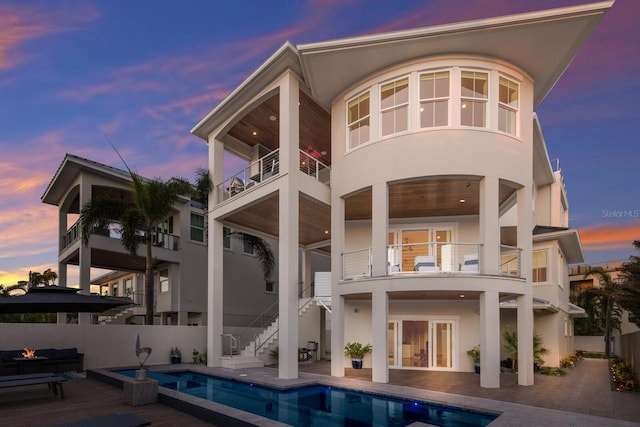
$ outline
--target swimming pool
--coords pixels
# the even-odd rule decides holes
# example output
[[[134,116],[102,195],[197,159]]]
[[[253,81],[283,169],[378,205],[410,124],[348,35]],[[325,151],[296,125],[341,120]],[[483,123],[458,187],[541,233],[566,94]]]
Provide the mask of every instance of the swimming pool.
[[[318,385],[301,387],[283,391],[237,381],[186,371],[171,373],[163,373],[148,371],[148,377],[157,380],[160,385],[187,394],[205,399],[295,426],[311,426],[315,427],[344,426],[357,427],[376,426],[405,427],[416,421],[439,426],[485,426],[495,419],[497,415],[443,405],[411,400],[340,388]],[[135,378],[135,370],[120,370],[113,372]]]

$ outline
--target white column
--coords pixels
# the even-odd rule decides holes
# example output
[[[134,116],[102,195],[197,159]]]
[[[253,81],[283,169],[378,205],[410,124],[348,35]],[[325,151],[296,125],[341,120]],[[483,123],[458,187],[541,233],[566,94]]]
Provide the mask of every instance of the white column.
[[[344,364],[343,349],[345,344],[344,339],[344,298],[339,295],[339,284],[343,273],[342,260],[342,254],[344,250],[345,210],[345,204],[344,199],[336,195],[332,195],[331,224],[331,251],[332,303],[331,326],[331,376],[344,377]]]
[[[532,207],[532,193],[530,188],[524,187],[517,191],[517,245],[521,250],[520,254],[521,276],[526,280],[525,293],[517,297],[517,321],[518,343],[518,385],[534,385],[533,350],[533,330],[534,326],[531,273],[532,267],[532,220],[533,216]]]
[[[290,73],[282,78],[280,86],[280,173],[285,176],[280,179],[279,190],[279,378],[286,379],[298,378],[298,277],[299,219],[299,193],[297,177],[299,166],[299,87],[298,80]]]
[[[388,353],[387,349],[388,343],[387,339],[388,329],[388,295],[386,291],[382,290],[375,290],[372,294],[372,329],[373,333],[372,342],[372,382],[388,383]]]
[[[223,304],[224,300],[223,289],[224,282],[223,267],[224,249],[223,251],[224,230],[223,223],[209,216],[208,227],[208,270],[207,274],[208,280],[207,307],[207,347],[208,359],[207,364],[212,367],[221,366],[223,323]]]
[[[223,265],[224,252],[223,248],[224,232],[223,223],[215,219],[215,215],[211,213],[207,216],[208,238],[207,271],[207,347],[208,359],[207,364],[212,367],[221,366],[223,322],[223,286],[224,282],[223,275]],[[216,139],[212,133],[208,139],[208,147],[209,151],[208,166],[214,186],[223,181],[224,154],[224,143]],[[211,212],[216,204],[223,200],[215,187],[208,197],[208,208]]]
[[[372,276],[387,276],[387,250],[388,236],[387,232],[388,216],[388,188],[386,182],[374,184],[372,188]]]
[[[480,365],[480,383],[481,387],[490,388],[500,388],[500,319],[499,296],[497,291],[485,291],[480,294],[480,348],[481,352]]]
[[[481,274],[498,274],[500,258],[499,255],[500,236],[499,219],[499,181],[497,177],[487,176],[480,181],[479,190],[479,201],[480,199],[479,215],[480,242],[483,244],[480,250],[479,266]]]
[[[78,279],[79,281],[80,294],[90,295],[91,267],[91,238],[88,245],[80,244],[79,247],[79,261],[78,265],[79,275]],[[87,180],[83,178],[80,183],[79,198],[79,202],[81,207],[90,201],[92,196],[91,185]],[[91,317],[90,313],[78,313],[78,324],[91,324]]]
[[[67,264],[59,261],[58,264],[58,286],[65,287],[67,286]],[[67,324],[67,313],[57,313],[57,324]]]

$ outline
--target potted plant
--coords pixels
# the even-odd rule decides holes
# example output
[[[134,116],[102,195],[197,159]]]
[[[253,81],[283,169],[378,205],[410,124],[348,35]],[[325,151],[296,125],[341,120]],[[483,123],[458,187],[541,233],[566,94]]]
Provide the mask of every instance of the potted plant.
[[[171,347],[170,352],[170,360],[172,364],[176,364],[181,363],[181,352],[180,348],[176,347]]]
[[[473,359],[474,363],[474,369],[477,374],[481,373],[480,372],[480,348],[478,344],[477,346],[475,346],[471,349],[467,351],[467,354]]]
[[[372,352],[372,346],[369,344],[363,346],[361,343],[357,342],[347,343],[344,348],[344,352],[345,356],[350,357],[352,361],[352,367],[355,369],[362,369],[362,360],[365,354]]]

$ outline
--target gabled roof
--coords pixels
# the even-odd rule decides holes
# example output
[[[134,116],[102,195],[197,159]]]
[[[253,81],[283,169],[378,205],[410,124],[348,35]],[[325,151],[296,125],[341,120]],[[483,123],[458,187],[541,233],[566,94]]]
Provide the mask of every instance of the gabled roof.
[[[438,55],[460,54],[481,55],[507,61],[519,67],[535,81],[534,108],[542,102],[606,12],[613,4],[612,0],[597,3],[567,7],[500,17],[379,34],[348,38],[324,42],[298,45],[305,80],[317,100],[327,106],[355,83],[377,72],[414,59]]]
[[[131,182],[131,178],[128,172],[120,169],[97,162],[71,154],[67,153],[47,187],[41,198],[41,201],[48,204],[57,205],[63,195],[81,171],[90,171],[95,174],[107,177],[111,179],[123,182]]]

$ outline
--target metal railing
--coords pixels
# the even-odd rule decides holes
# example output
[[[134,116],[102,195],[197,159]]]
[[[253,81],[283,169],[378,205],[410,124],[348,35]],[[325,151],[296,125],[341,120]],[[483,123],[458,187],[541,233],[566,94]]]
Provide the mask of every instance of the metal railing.
[[[371,277],[372,269],[371,248],[365,248],[363,249],[349,251],[342,254],[342,278],[343,280],[367,277]]]
[[[77,220],[67,231],[65,235],[63,236],[60,249],[62,250],[70,245],[81,237],[80,226],[80,220]]]
[[[504,245],[500,245],[500,260],[499,271],[502,276],[521,277],[521,257],[522,249],[517,247]]]
[[[482,244],[478,243],[454,242],[428,242],[426,243],[417,243],[390,245],[387,246],[388,274],[411,273],[462,273],[468,274],[479,273],[479,255]]]
[[[330,167],[326,165],[313,156],[306,152],[300,149],[300,159],[299,170],[307,175],[312,177],[317,180],[325,184],[330,185]]]
[[[279,324],[277,324],[279,317],[279,302],[277,301],[270,306],[256,317],[238,334],[222,334],[221,337],[223,345],[223,356],[231,356],[240,354],[242,349],[246,349],[253,341],[254,345],[253,353],[255,357],[261,348],[267,343],[279,332]],[[298,314],[315,299],[313,293],[314,285],[313,283],[303,289],[299,289],[298,293],[298,297],[304,299],[304,303],[298,307]],[[274,323],[276,321],[276,326],[270,335],[261,339],[260,337],[265,330]],[[304,297],[302,295],[310,295]]]
[[[387,275],[403,274],[434,274],[438,273],[457,274],[496,274],[482,270],[480,256],[483,244],[479,243],[457,242],[429,242],[425,243],[412,243],[392,245],[387,246]],[[342,280],[372,277],[372,248],[364,248],[357,250],[342,253]],[[500,275],[512,277],[521,277],[521,267],[522,249],[512,246],[500,245],[500,264],[498,270]]]
[[[219,203],[234,197],[240,194],[244,191],[269,179],[279,174],[279,148],[269,153],[240,171],[229,177],[215,187],[216,193],[216,200]]]
[[[153,246],[171,250],[179,250],[179,236],[162,232],[157,230],[152,233],[152,242]],[[116,222],[112,222],[104,227],[94,227],[92,234],[115,239],[121,239],[120,224]],[[61,250],[63,250],[81,237],[80,219],[78,220],[68,229],[61,242]],[[144,236],[140,236],[140,242],[144,245]]]

